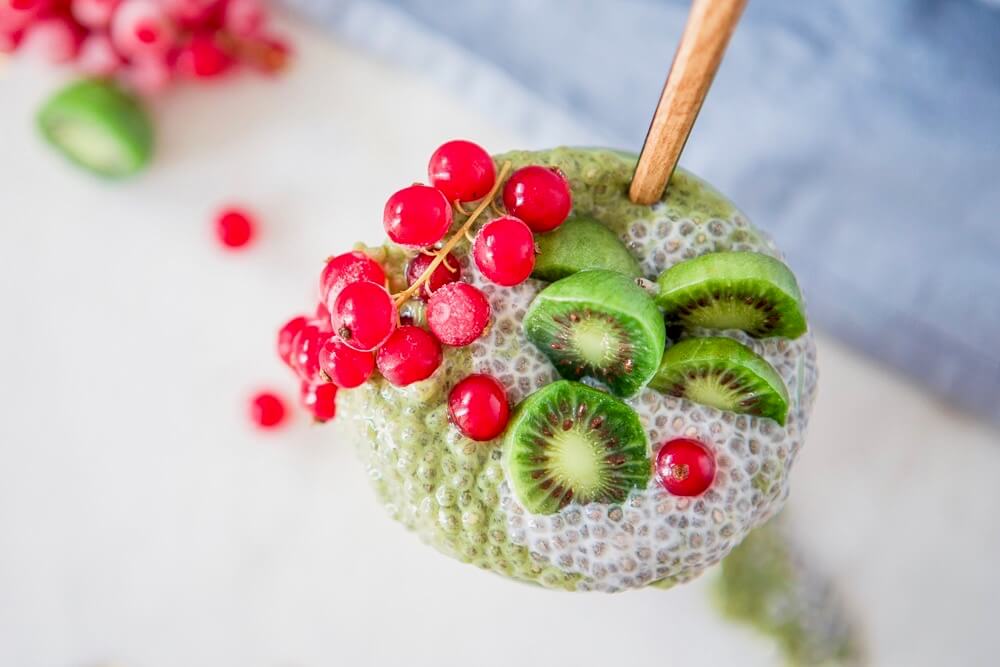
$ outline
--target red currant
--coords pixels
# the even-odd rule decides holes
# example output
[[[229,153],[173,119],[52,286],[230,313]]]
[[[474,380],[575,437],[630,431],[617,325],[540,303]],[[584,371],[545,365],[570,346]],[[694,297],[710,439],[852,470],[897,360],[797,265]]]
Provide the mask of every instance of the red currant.
[[[71,0],[71,13],[78,23],[92,30],[104,29],[109,23],[119,1],[120,0]]]
[[[567,218],[572,206],[572,198],[568,181],[557,169],[534,165],[516,170],[505,185],[503,191],[503,201],[508,212],[521,219],[537,232],[545,232],[556,228]]]
[[[450,392],[448,402],[450,419],[463,435],[473,440],[480,441],[492,440],[502,433],[506,426],[509,418],[509,405],[505,389],[499,381],[487,374],[473,374],[460,381]]]
[[[216,219],[216,232],[221,243],[225,246],[231,248],[239,248],[248,244],[254,236],[255,222],[249,213],[242,209],[236,208],[228,208],[219,213]]]
[[[117,51],[127,58],[146,56],[165,53],[174,45],[176,33],[174,24],[161,4],[153,0],[123,0],[111,17],[109,32]]]
[[[319,351],[331,334],[323,331],[315,322],[308,322],[292,339],[290,365],[302,380],[309,382],[313,381],[317,376],[319,371]]]
[[[480,337],[489,323],[491,315],[491,308],[488,300],[481,290],[465,282],[454,282],[446,285],[435,291],[428,301],[426,311],[427,324],[436,337],[445,345],[460,346],[468,345]]]
[[[494,162],[487,152],[477,144],[462,140],[454,140],[441,145],[433,154],[429,161],[428,176],[431,185],[441,191],[450,203],[456,200],[462,202],[478,200],[487,195],[494,185],[496,174]]]
[[[359,386],[365,382],[371,375],[375,366],[374,354],[370,352],[363,352],[352,349],[346,345],[338,338],[334,336],[326,341],[319,353],[319,365],[334,384],[341,388],[349,389]]]
[[[353,283],[345,287],[336,298],[331,309],[331,321],[334,331],[348,347],[361,351],[372,351],[382,345],[397,326],[398,314],[392,297],[383,286],[372,282],[363,281]]]
[[[460,280],[461,276],[461,269],[457,259],[449,252],[443,262],[438,265],[421,287],[421,293],[428,298],[432,293],[442,286]],[[407,266],[406,275],[409,286],[413,284],[423,275],[436,256],[421,253],[414,257]]]
[[[385,205],[383,222],[385,229],[390,239],[398,244],[415,247],[424,247],[433,245],[442,239],[452,225],[452,212],[451,205],[442,193],[434,188],[419,184],[402,189],[391,196]]]
[[[291,365],[291,359],[293,351],[293,342],[296,336],[307,324],[307,319],[303,316],[298,316],[286,322],[278,332],[277,343],[277,348],[279,356],[286,364]]]
[[[326,383],[315,385],[303,382],[302,389],[302,403],[311,413],[316,421],[321,423],[334,419],[336,412],[336,395],[339,387],[331,383]]]
[[[716,469],[714,457],[707,447],[699,441],[687,438],[679,438],[666,442],[658,452],[656,459],[656,476],[665,489],[672,494],[680,496],[697,496],[707,490],[714,480]]]
[[[250,414],[252,421],[261,428],[267,429],[279,426],[285,420],[286,414],[285,402],[276,394],[269,392],[260,392],[251,399]]]
[[[88,75],[100,77],[109,76],[122,67],[123,62],[115,50],[110,40],[106,35],[98,33],[92,33],[82,41],[77,58],[77,66]]]
[[[361,251],[352,251],[330,258],[327,262],[322,272],[320,281],[321,299],[329,308],[345,286],[354,282],[367,281],[382,285],[386,283],[386,276],[381,266],[373,259]]]
[[[182,47],[177,56],[177,67],[178,71],[193,78],[208,79],[216,77],[226,72],[234,63],[233,57],[224,49],[217,36],[211,33],[199,33],[192,36],[188,42]]]
[[[521,283],[530,276],[535,264],[535,247],[534,236],[530,228],[521,220],[512,216],[504,216],[489,222],[481,229],[474,242],[473,255],[477,266],[486,278],[497,284],[504,286],[511,286]]]
[[[376,362],[380,373],[394,386],[402,387],[429,378],[442,363],[442,350],[436,338],[425,330],[415,326],[402,326],[395,331],[377,353]]]

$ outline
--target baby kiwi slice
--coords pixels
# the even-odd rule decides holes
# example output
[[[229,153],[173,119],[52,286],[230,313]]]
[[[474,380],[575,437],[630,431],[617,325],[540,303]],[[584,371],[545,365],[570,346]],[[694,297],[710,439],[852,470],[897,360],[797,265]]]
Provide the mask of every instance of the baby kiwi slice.
[[[552,232],[536,235],[537,256],[532,276],[539,279],[553,282],[585,269],[601,269],[613,271],[632,277],[640,277],[642,273],[638,262],[614,233],[607,226],[592,218],[580,216],[570,218]]]
[[[112,178],[122,178],[136,173],[148,163],[153,149],[153,129],[149,117],[137,99],[108,80],[88,79],[73,83],[59,91],[44,104],[37,116],[38,126],[48,142],[72,161],[99,175]]]
[[[703,255],[668,268],[658,278],[659,291],[656,302],[664,311],[668,324],[715,329],[740,329],[756,338],[773,337],[796,338],[807,331],[801,294],[794,276],[783,263],[766,255],[750,252],[719,252]]]
[[[647,455],[647,439],[637,414],[625,403],[605,393],[577,382],[562,380],[548,385],[526,398],[517,408],[506,433],[503,447],[508,476],[515,494],[528,511],[537,514],[552,514],[572,502],[583,504],[592,502],[613,503],[625,501],[631,489],[645,489],[651,476],[651,463]]]
[[[524,319],[524,326],[527,338],[547,355],[563,377],[575,380],[589,375],[607,384],[615,394],[625,397],[632,396],[648,383],[659,367],[666,341],[663,319],[651,297],[630,278],[615,272],[603,270],[587,270],[565,277],[542,290],[530,305]]]
[[[649,385],[660,392],[686,398],[693,402],[714,407],[722,410],[771,418],[781,425],[785,424],[789,406],[788,392],[782,379],[767,361],[736,340],[722,337],[686,339],[668,348],[657,373]]]

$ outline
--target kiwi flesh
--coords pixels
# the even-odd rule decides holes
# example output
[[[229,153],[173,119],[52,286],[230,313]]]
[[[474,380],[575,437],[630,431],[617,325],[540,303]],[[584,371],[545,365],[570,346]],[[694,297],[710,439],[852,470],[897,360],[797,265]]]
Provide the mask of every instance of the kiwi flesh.
[[[612,271],[588,270],[573,274],[554,283],[540,292],[529,306],[523,322],[527,338],[546,354],[563,377],[575,380],[590,376],[604,383],[617,395],[627,397],[634,395],[652,378],[660,364],[666,342],[664,321],[652,298],[629,277]]]
[[[581,383],[562,380],[550,384],[527,397],[517,408],[507,429],[503,445],[505,464],[513,492],[528,511],[537,514],[551,514],[573,502],[583,504],[592,502],[615,503],[624,501],[632,489],[643,489],[649,484],[651,469],[646,434],[635,411],[619,399]]]
[[[546,281],[553,282],[583,270],[592,269],[601,269],[613,271],[635,278],[642,276],[640,265],[613,231],[597,220],[583,216],[573,216],[551,232],[536,235],[537,257],[532,277]]]
[[[770,418],[782,425],[786,422],[789,406],[789,398],[786,386],[777,371],[764,359],[738,341],[722,337],[686,338],[666,350],[659,370],[649,385],[660,392],[686,398],[693,402],[717,408],[721,410]]]
[[[38,127],[48,142],[71,161],[98,175],[110,178],[123,178],[134,174],[147,165],[153,152],[153,129],[151,120],[137,98],[123,90],[111,81],[99,79],[86,79],[71,84],[57,92],[43,106],[37,116]]]
[[[679,324],[685,328],[699,327],[718,330],[739,329],[756,338],[775,337],[797,338],[807,330],[801,293],[793,274],[782,262],[763,254],[751,252],[719,252],[706,254],[677,264],[664,271],[658,278],[657,304],[664,310],[667,325]]]

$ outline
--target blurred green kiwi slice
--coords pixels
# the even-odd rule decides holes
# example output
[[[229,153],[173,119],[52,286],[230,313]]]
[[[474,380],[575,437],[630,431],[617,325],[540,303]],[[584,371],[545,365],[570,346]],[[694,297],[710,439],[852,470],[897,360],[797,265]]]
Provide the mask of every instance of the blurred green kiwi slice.
[[[551,282],[556,281],[583,270],[598,269],[613,271],[635,278],[642,275],[640,265],[613,231],[597,220],[586,216],[573,216],[551,232],[536,235],[537,257],[532,277]]]

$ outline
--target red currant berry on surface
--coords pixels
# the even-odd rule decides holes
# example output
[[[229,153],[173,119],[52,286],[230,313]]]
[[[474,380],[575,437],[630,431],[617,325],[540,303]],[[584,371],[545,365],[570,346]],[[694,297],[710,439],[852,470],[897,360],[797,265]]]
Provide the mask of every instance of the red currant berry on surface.
[[[75,57],[83,37],[83,32],[75,23],[68,19],[60,16],[54,16],[33,23],[26,27],[22,46],[26,51],[36,54],[49,63],[56,64],[69,62]]]
[[[475,374],[467,377],[458,383],[449,394],[448,404],[451,421],[463,435],[473,440],[480,441],[492,440],[502,433],[506,426],[509,418],[509,405],[505,389],[494,377],[484,374]]]
[[[154,54],[137,57],[129,61],[128,66],[122,73],[128,84],[138,92],[143,94],[152,95],[162,92],[171,82],[173,78],[173,71],[164,54]]]
[[[707,490],[714,480],[716,469],[714,455],[699,441],[687,438],[679,438],[666,442],[657,453],[655,468],[658,480],[667,491],[677,496],[697,496]]]
[[[444,261],[437,266],[421,287],[421,294],[427,298],[443,285],[461,280],[461,269],[457,259],[449,252]],[[406,274],[408,285],[413,285],[423,274],[435,259],[434,255],[419,254],[410,261],[407,267]]]
[[[442,363],[442,352],[439,342],[424,329],[414,326],[402,326],[395,331],[377,353],[376,362],[380,373],[394,386],[402,387],[429,378]]]
[[[256,225],[251,215],[243,209],[235,208],[229,208],[222,211],[216,218],[216,233],[221,243],[226,247],[235,249],[246,246],[253,238]]]
[[[331,321],[334,333],[348,346],[358,351],[372,351],[382,345],[397,326],[398,315],[393,299],[383,286],[372,282],[363,281],[350,284],[343,289],[335,300],[331,312]]]
[[[344,344],[341,340],[334,336],[326,341],[319,353],[319,366],[332,382],[341,388],[347,389],[359,386],[369,379],[376,365],[373,352],[362,352],[353,349]]]
[[[175,26],[160,3],[150,0],[123,0],[111,16],[110,36],[118,52],[127,57],[139,57],[165,53],[174,45],[176,35]]]
[[[293,342],[296,336],[303,328],[307,326],[307,319],[303,316],[298,316],[286,322],[278,332],[277,343],[278,354],[284,363],[291,366],[291,359],[293,351]]]
[[[563,223],[571,211],[572,199],[569,184],[565,177],[556,169],[533,164],[515,171],[505,185],[503,191],[503,199],[507,212],[521,219],[536,232],[545,232],[556,228]]]
[[[426,319],[431,330],[441,343],[452,346],[466,346],[481,336],[489,323],[491,315],[491,308],[488,300],[481,290],[465,282],[456,282],[445,285],[434,292],[428,301],[426,309]]]
[[[496,174],[494,162],[487,152],[477,144],[463,140],[453,140],[442,145],[433,153],[428,166],[428,177],[431,185],[441,191],[449,202],[459,201],[464,202],[481,199],[489,193],[495,182]]]
[[[330,258],[327,262],[320,277],[321,300],[330,306],[345,286],[355,282],[367,281],[382,285],[386,283],[386,276],[381,266],[366,254],[360,251],[352,251]]]
[[[388,200],[385,206],[383,220],[385,229],[390,239],[398,244],[414,247],[424,247],[433,245],[442,239],[452,224],[452,210],[451,205],[442,193],[434,188],[418,184],[403,189],[393,194]]]
[[[336,414],[336,395],[339,387],[331,383],[326,383],[315,385],[303,383],[302,388],[302,401],[304,406],[311,413],[315,420],[322,423],[333,419]]]
[[[292,339],[290,362],[289,364],[302,380],[312,382],[317,378],[319,370],[319,351],[331,334],[322,330],[315,322],[308,322]]]
[[[252,421],[259,427],[265,429],[275,428],[285,420],[286,414],[285,402],[276,394],[269,392],[260,392],[251,399],[250,414]]]
[[[489,222],[481,229],[474,242],[473,254],[476,265],[486,278],[495,283],[504,286],[511,286],[521,283],[529,277],[535,266],[535,247],[534,236],[531,230],[523,221],[511,216],[504,216]]]
[[[123,62],[115,50],[109,38],[105,34],[92,33],[82,42],[77,58],[77,65],[85,73],[92,76],[110,76],[122,66]]]

